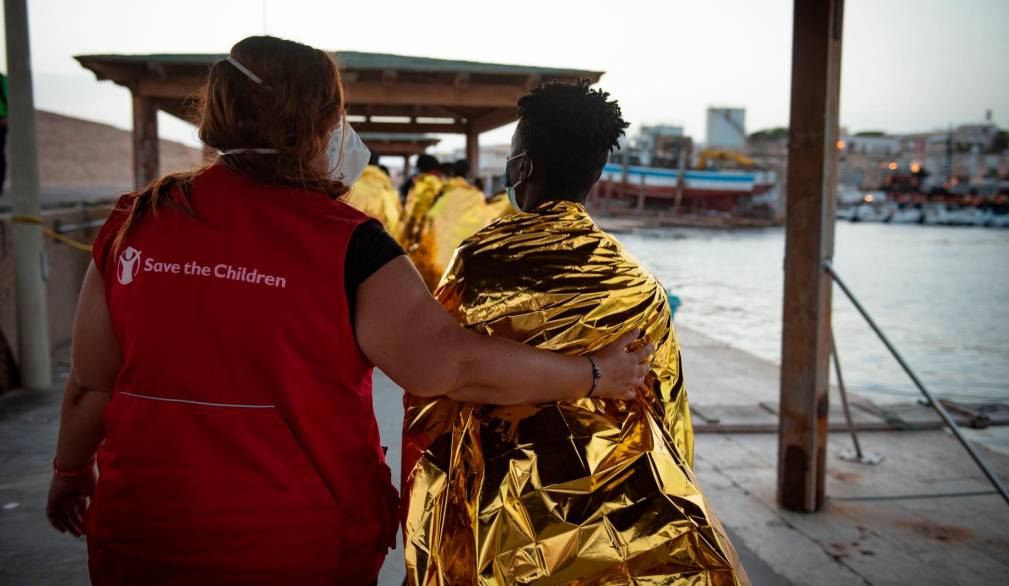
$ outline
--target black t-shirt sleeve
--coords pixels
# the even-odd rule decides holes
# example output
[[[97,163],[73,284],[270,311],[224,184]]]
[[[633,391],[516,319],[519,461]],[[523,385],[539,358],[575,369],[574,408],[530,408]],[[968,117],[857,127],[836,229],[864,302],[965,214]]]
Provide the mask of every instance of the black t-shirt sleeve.
[[[369,220],[357,226],[352,234],[346,253],[344,274],[345,290],[352,324],[354,315],[358,288],[364,281],[392,260],[405,253],[401,246],[386,231],[378,220]]]

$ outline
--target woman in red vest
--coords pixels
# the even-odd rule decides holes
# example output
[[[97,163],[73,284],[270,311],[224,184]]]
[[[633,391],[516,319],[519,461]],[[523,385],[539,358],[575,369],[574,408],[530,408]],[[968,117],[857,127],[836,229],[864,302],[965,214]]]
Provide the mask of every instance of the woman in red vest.
[[[214,163],[192,172],[167,176],[120,201],[96,240],[76,312],[72,368],[64,398],[47,515],[58,530],[87,535],[91,577],[95,584],[364,584],[374,582],[398,526],[398,498],[382,453],[371,398],[371,369],[377,365],[401,386],[422,397],[445,394],[464,401],[516,404],[572,399],[587,393],[627,400],[646,372],[649,347],[627,353],[633,333],[587,360],[544,352],[508,340],[469,333],[439,307],[401,249],[376,222],[338,200],[368,161],[367,152],[347,123],[343,82],[331,56],[308,46],[269,37],[246,38],[211,69],[199,103],[199,138],[222,154]]]

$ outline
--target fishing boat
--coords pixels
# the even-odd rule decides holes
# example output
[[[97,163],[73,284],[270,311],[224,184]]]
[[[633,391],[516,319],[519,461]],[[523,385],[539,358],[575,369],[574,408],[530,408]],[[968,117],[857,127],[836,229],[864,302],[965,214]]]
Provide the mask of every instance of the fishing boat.
[[[773,171],[698,170],[683,170],[683,185],[680,191],[680,170],[638,166],[624,167],[618,164],[607,164],[600,179],[602,192],[643,192],[645,199],[675,201],[678,194],[681,199],[702,204],[705,209],[731,211],[741,198],[747,198],[768,192],[777,182]]]
[[[851,222],[886,222],[890,220],[892,211],[889,206],[868,202],[864,202],[856,207]]]
[[[904,204],[892,210],[889,221],[896,224],[915,224],[922,223],[924,216],[921,206],[914,204]]]
[[[986,211],[983,217],[984,226],[1003,228],[1009,228],[1009,212],[1003,211],[986,210]]]
[[[984,213],[978,208],[973,206],[955,207],[948,206],[944,203],[931,203],[925,206],[924,223],[934,225],[963,226],[979,226],[984,225]]]

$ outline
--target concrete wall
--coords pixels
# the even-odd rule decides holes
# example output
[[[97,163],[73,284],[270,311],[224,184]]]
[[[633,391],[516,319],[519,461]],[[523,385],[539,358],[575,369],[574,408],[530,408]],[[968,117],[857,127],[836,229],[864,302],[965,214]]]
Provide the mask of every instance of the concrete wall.
[[[69,344],[71,338],[73,318],[78,292],[90,259],[90,255],[46,237],[45,248],[48,259],[48,293],[49,331],[53,349]],[[16,307],[15,262],[13,253],[12,226],[9,214],[0,215],[0,332],[16,359],[18,351],[18,339]],[[46,211],[42,214],[49,227],[87,222],[106,217],[111,209],[111,203]],[[90,244],[98,231],[97,227],[92,229],[67,233],[70,238]],[[3,387],[4,381],[0,381],[0,391]]]

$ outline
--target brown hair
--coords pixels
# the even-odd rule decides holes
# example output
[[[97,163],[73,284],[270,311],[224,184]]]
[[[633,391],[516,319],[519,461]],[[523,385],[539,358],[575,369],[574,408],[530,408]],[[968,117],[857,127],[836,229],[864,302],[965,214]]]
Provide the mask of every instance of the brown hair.
[[[330,132],[340,121],[346,105],[343,81],[335,59],[324,51],[295,42],[268,36],[253,36],[239,42],[229,51],[231,56],[263,81],[259,85],[226,60],[217,61],[211,68],[195,104],[193,121],[204,144],[220,151],[245,148],[277,149],[276,155],[251,152],[221,155],[191,171],[167,175],[152,182],[141,191],[129,194],[125,211],[129,212],[115,240],[114,250],[120,249],[129,231],[148,210],[155,214],[161,207],[174,207],[193,215],[190,200],[194,178],[211,164],[221,164],[233,171],[265,184],[296,187],[320,192],[337,198],[349,188],[329,179],[324,170],[315,169],[311,163],[326,150]]]

